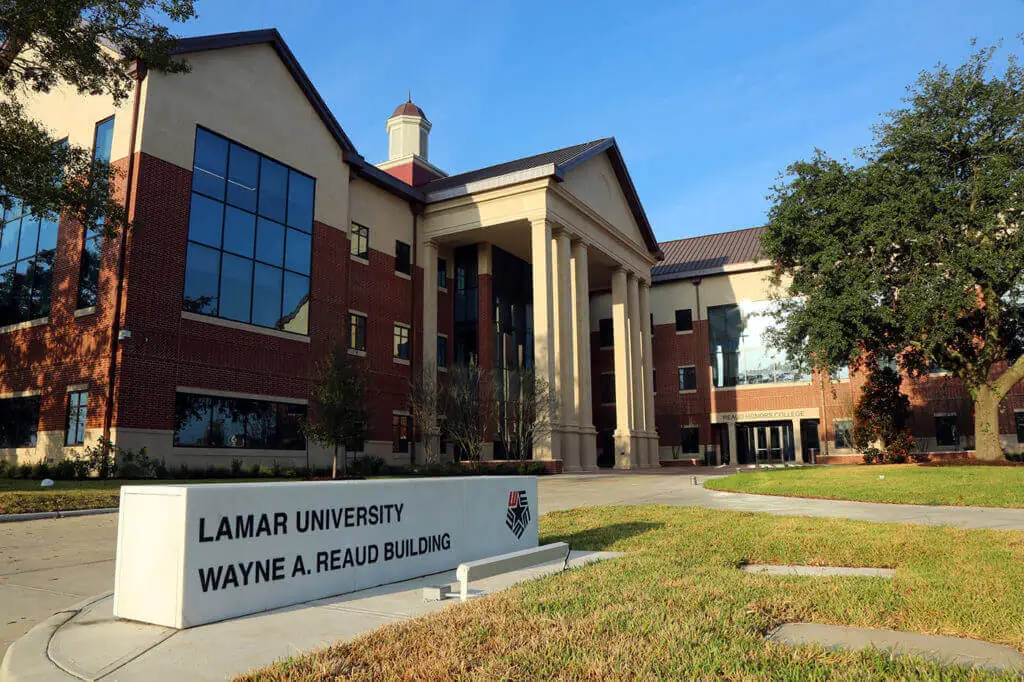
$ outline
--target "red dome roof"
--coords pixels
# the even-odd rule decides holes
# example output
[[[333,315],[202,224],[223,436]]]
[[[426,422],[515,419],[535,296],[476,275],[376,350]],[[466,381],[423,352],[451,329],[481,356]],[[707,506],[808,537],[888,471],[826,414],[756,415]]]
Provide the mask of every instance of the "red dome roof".
[[[409,100],[408,100],[397,107],[391,117],[395,117],[403,115],[416,116],[426,119],[427,118],[424,112],[416,105]]]

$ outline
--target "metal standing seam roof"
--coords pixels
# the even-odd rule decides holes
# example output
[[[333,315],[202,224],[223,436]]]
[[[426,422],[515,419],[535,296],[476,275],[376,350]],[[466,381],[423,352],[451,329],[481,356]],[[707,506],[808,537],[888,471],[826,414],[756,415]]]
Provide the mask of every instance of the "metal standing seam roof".
[[[765,227],[754,227],[745,229],[664,242],[660,244],[665,256],[665,260],[652,268],[652,278],[654,282],[683,278],[698,272],[721,269],[727,266],[755,262],[764,258],[761,248],[760,239]]]

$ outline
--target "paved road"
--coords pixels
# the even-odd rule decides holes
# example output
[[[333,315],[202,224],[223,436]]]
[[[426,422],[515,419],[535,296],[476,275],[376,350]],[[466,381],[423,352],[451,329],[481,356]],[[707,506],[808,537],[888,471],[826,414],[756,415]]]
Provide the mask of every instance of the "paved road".
[[[663,504],[679,506],[697,506],[788,515],[797,515],[980,528],[1024,530],[1024,510],[895,505],[787,498],[716,492],[692,484],[693,474],[701,481],[714,470],[686,470],[677,472],[565,475],[539,479],[540,513],[577,507],[634,504]],[[39,620],[95,594],[113,589],[113,565],[116,536],[116,515],[104,515],[0,524],[0,658],[10,642],[29,630]]]

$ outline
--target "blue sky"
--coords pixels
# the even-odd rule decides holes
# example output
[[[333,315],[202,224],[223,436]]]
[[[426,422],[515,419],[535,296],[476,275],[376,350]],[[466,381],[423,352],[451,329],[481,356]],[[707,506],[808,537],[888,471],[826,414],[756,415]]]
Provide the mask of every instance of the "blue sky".
[[[430,161],[453,173],[610,135],[616,136],[658,239],[665,240],[763,224],[768,203],[765,198],[781,169],[819,147],[840,158],[867,142],[879,113],[895,108],[918,72],[942,61],[956,65],[970,52],[970,37],[985,45],[1004,37],[1010,46],[1024,29],[1024,0],[690,1],[663,2],[498,2],[357,2],[330,0],[199,0],[199,19],[178,29],[182,36],[277,27],[361,153],[372,162],[385,160],[387,149],[384,121],[409,90],[432,122]]]

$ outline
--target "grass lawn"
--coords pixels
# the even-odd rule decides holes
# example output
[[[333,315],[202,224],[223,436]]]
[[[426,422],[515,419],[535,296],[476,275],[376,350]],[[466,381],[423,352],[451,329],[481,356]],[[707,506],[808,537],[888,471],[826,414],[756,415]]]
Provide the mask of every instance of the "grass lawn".
[[[0,479],[0,514],[8,514],[51,511],[61,511],[118,507],[119,501],[119,493],[121,485],[171,484],[176,483],[232,483],[253,480],[267,481],[272,479],[222,479],[200,480],[106,480],[56,481],[52,489],[41,489],[39,480],[19,479]]]
[[[779,624],[792,621],[814,621],[978,638],[1024,648],[1024,534],[1007,531],[971,531],[947,528],[775,516],[693,508],[645,507],[604,507],[552,513],[541,518],[542,543],[566,539],[574,548],[627,551],[626,557],[562,573],[412,621],[386,626],[358,639],[283,661],[238,679],[252,681],[419,679],[710,679],[753,680],[1000,679],[994,675],[887,656],[878,652],[842,653],[807,647],[793,649],[765,642],[763,635]],[[736,569],[741,562],[896,567],[896,579],[779,577],[747,574]]]
[[[1024,467],[953,466],[929,467],[907,464],[903,465],[847,466],[784,469],[741,473],[717,479],[705,480],[704,488],[720,490],[762,494],[909,504],[1003,507],[1024,507]]]

